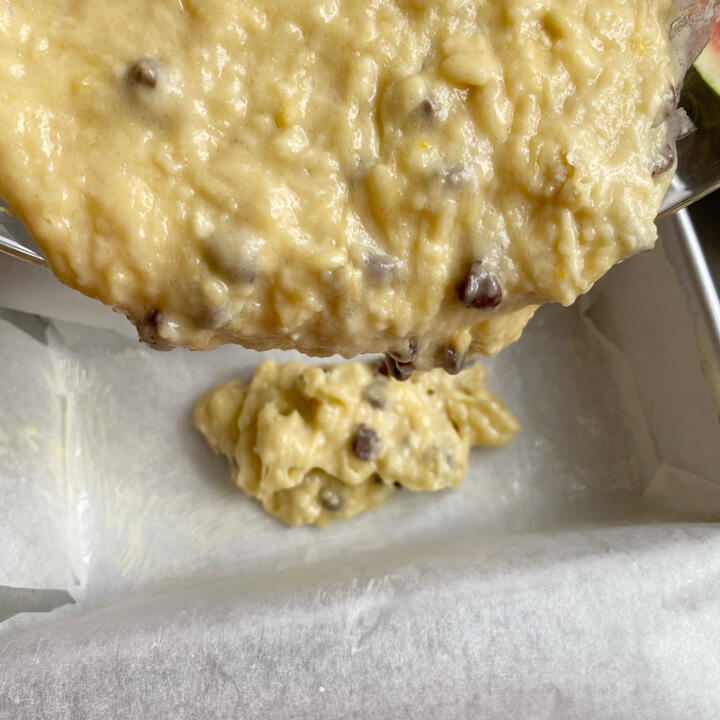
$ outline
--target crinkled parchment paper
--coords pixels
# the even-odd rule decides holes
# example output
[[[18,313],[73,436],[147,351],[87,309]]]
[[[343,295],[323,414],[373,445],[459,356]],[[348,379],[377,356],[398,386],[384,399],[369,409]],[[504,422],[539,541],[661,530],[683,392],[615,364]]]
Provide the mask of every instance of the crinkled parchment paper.
[[[720,459],[716,415],[692,356],[692,329],[669,267],[659,252],[626,263],[577,309],[547,308],[540,312],[521,341],[490,363],[490,386],[518,414],[524,429],[508,448],[473,450],[468,478],[458,490],[436,494],[398,493],[384,508],[320,531],[313,528],[286,529],[233,486],[224,460],[214,455],[192,424],[191,411],[196,398],[209,387],[232,377],[249,377],[262,355],[231,346],[209,353],[157,353],[113,332],[58,321],[35,329],[40,341],[5,321],[0,327],[5,381],[0,389],[6,420],[0,440],[0,493],[7,520],[0,529],[8,560],[2,568],[4,585],[67,588],[86,608],[109,602],[133,590],[215,573],[268,573],[365,552],[413,547],[450,538],[481,537],[499,533],[552,531],[586,523],[618,523],[647,517],[650,506],[643,492],[674,518],[693,503],[673,503],[673,487],[690,482],[714,498]],[[645,292],[630,305],[625,300],[641,275]],[[703,501],[693,509],[704,517],[720,508]],[[671,328],[678,345],[666,345]]]
[[[508,448],[473,450],[468,476],[460,489],[434,494],[398,493],[380,510],[325,528],[286,529],[230,484],[226,462],[213,455],[191,423],[191,409],[200,392],[233,376],[248,377],[262,356],[234,347],[207,353],[155,353],[112,331],[6,313],[0,321],[1,394],[0,491],[1,585],[68,589],[77,602],[48,614],[20,614],[1,624],[0,717],[286,717],[651,718],[715,718],[720,701],[719,600],[720,540],[720,422],[701,370],[694,327],[683,295],[663,254],[659,249],[620,265],[575,309],[543,308],[518,343],[490,362],[490,385],[518,415],[524,428]],[[666,243],[679,242],[669,221]]]
[[[43,588],[65,588],[71,581],[70,565],[68,561],[63,446],[63,401],[58,393],[50,348],[8,322],[0,317],[0,585]],[[41,323],[30,321],[29,327],[42,335],[45,329]]]

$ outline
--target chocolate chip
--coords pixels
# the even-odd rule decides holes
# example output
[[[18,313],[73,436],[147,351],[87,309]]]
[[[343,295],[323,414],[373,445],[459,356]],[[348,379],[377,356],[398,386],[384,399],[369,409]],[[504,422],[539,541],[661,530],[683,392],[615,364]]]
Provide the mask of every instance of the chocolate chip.
[[[191,314],[192,319],[196,327],[200,329],[217,329],[227,324],[230,318],[230,314],[227,307],[219,307],[207,302],[200,302],[197,307]]]
[[[379,456],[381,448],[381,444],[379,436],[374,430],[361,423],[352,441],[352,449],[354,454],[360,459],[366,461],[373,460]]]
[[[239,264],[234,266],[229,263],[222,267],[222,274],[230,280],[239,284],[243,284],[248,285],[253,283],[257,276],[257,272],[253,267],[245,265],[245,266]]]
[[[336,512],[343,508],[343,498],[335,491],[328,489],[323,489],[320,495],[320,501],[324,508],[331,512]]]
[[[432,99],[428,97],[421,102],[416,109],[416,113],[422,118],[428,120],[433,120],[437,112],[437,108],[435,103]]]
[[[652,169],[652,177],[655,177],[671,169],[675,162],[675,151],[670,144],[666,144],[657,159],[656,159]]]
[[[386,354],[385,359],[385,368],[378,370],[382,374],[391,377],[399,381],[405,381],[410,377],[415,368],[414,364],[411,362],[403,362],[396,360],[391,354]]]
[[[369,278],[376,283],[389,283],[397,274],[398,267],[396,261],[389,256],[380,254],[371,254],[366,258],[365,263]]]
[[[393,359],[403,364],[412,362],[416,358],[418,349],[417,340],[416,338],[412,337],[407,340],[407,346],[401,350],[397,351],[391,351],[389,354]]]
[[[211,270],[231,282],[239,284],[252,284],[257,277],[256,264],[256,259],[252,250],[242,243],[237,241],[233,238],[221,237],[212,237],[206,241],[203,249],[206,262]]]
[[[403,487],[401,483],[396,481],[393,484],[395,488],[401,489]]]
[[[364,395],[368,403],[373,407],[377,409],[380,409],[384,407],[386,403],[385,394],[385,381],[376,381],[371,383],[366,387]]]
[[[138,85],[150,89],[156,88],[158,83],[159,75],[157,64],[154,61],[144,58],[133,63],[128,70],[127,75],[128,82],[134,85]]]
[[[425,451],[422,456],[422,459],[424,463],[435,468],[435,470],[450,469],[454,466],[454,458],[452,454],[449,450],[436,446],[432,446]]]
[[[412,337],[407,340],[407,344],[403,349],[391,351],[385,355],[385,368],[378,371],[382,374],[392,377],[397,380],[402,381],[407,380],[415,369],[414,361],[418,352],[417,338]]]
[[[483,260],[478,260],[473,263],[463,279],[456,287],[458,299],[465,307],[476,309],[488,309],[497,307],[502,301],[503,292],[496,275],[482,268]]]
[[[140,321],[136,325],[140,340],[157,351],[168,351],[173,349],[174,345],[160,336],[159,327],[162,317],[161,313],[157,310],[152,310]]]
[[[389,373],[386,355],[382,357],[376,360],[371,363],[371,368],[378,374],[385,377],[389,377]]]
[[[463,369],[465,360],[465,353],[459,353],[449,345],[442,347],[440,354],[439,361],[440,366],[450,375],[456,375]]]

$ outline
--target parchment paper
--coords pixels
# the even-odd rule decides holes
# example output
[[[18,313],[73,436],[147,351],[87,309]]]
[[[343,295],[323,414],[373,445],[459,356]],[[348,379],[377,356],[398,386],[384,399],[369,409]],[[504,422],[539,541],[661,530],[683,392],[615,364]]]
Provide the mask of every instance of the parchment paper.
[[[98,331],[58,324],[50,339],[66,384],[68,480],[81,507],[72,520],[74,573],[82,580],[76,596],[89,604],[101,603],[137,587],[217,569],[243,572],[261,567],[266,571],[343,556],[353,551],[413,545],[443,536],[550,527],[565,519],[592,519],[609,512],[623,493],[639,493],[655,465],[640,413],[632,414],[634,398],[625,394],[602,344],[578,312],[550,308],[540,314],[524,341],[494,365],[491,385],[518,414],[525,429],[509,449],[473,451],[468,481],[456,492],[431,495],[403,493],[379,511],[320,531],[315,528],[287,530],[231,485],[225,461],[213,455],[191,423],[192,404],[207,387],[235,376],[248,377],[259,360],[258,354],[230,347],[206,355],[181,351],[161,355],[116,337],[104,339]]]
[[[3,398],[25,425],[47,418],[47,468],[57,465],[60,483],[27,464],[41,480],[15,514],[15,493],[27,492],[17,473],[0,475],[0,495],[15,525],[4,530],[13,542],[17,582],[68,588],[78,602],[34,623],[28,615],[11,618],[0,663],[0,717],[234,717],[253,718],[424,717],[511,718],[715,718],[718,708],[720,528],[720,424],[701,370],[693,324],[672,270],[660,249],[629,261],[611,273],[592,295],[572,309],[544,308],[519,342],[491,363],[491,386],[519,416],[524,428],[509,448],[474,451],[468,476],[459,490],[434,495],[399,493],[382,509],[323,530],[284,528],[231,486],[224,462],[212,454],[190,423],[191,404],[208,386],[251,371],[261,357],[234,347],[203,355],[179,351],[160,356],[113,332],[54,321],[48,331],[24,317],[22,325],[48,345],[5,324]],[[21,552],[42,537],[43,550]]]
[[[47,346],[0,316],[0,585],[43,588],[63,588],[70,584],[71,577],[66,546],[66,507],[63,460],[63,406],[56,390],[51,351]],[[45,332],[42,324],[30,321],[26,326],[41,334]]]
[[[210,353],[157,353],[113,332],[54,320],[45,345],[7,324],[1,326],[9,340],[2,344],[8,381],[2,384],[6,407],[13,408],[14,447],[7,439],[5,453],[24,461],[0,486],[8,513],[20,530],[8,522],[4,529],[18,557],[5,584],[68,588],[85,607],[105,603],[135,589],[214,572],[277,572],[286,568],[386,548],[407,548],[441,539],[557,529],[589,522],[607,524],[650,511],[637,503],[649,484],[656,507],[681,518],[671,490],[694,478],[714,492],[720,466],[720,445],[710,441],[718,426],[698,367],[687,361],[693,339],[682,296],[662,255],[656,252],[625,264],[589,299],[574,309],[543,308],[522,339],[490,364],[490,385],[519,416],[524,429],[507,449],[474,449],[467,480],[459,490],[432,495],[400,493],[380,510],[320,531],[307,528],[287,530],[231,484],[225,461],[212,453],[191,423],[191,410],[196,398],[210,386],[233,377],[248,377],[262,356],[233,346]],[[641,273],[646,294],[630,307],[623,301]],[[15,447],[29,432],[44,443],[29,455]],[[42,483],[19,482],[18,476],[44,478]],[[720,507],[702,503],[703,518]],[[678,345],[663,345],[671,328]],[[68,584],[70,564],[77,582]]]

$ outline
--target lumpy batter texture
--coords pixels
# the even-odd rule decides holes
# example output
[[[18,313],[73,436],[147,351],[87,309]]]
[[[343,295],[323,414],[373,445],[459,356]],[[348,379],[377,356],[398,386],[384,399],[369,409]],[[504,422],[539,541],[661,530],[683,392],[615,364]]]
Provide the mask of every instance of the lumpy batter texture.
[[[295,362],[281,365],[271,360],[261,364],[249,385],[236,381],[217,387],[197,402],[194,420],[213,448],[230,459],[235,482],[249,495],[258,499],[266,511],[290,525],[312,524],[321,525],[376,507],[400,488],[416,491],[434,491],[458,486],[465,474],[471,445],[499,446],[509,442],[519,427],[512,413],[485,388],[486,370],[477,363],[453,377],[439,369],[413,375],[405,384],[383,374],[384,365],[349,363],[324,368]]]
[[[160,348],[181,344],[204,350],[231,341],[255,348],[296,348],[311,354],[390,352],[398,378],[414,367],[460,367],[467,351],[494,353],[517,337],[538,304],[548,301],[572,302],[616,262],[654,244],[655,216],[675,163],[665,128],[677,81],[667,38],[672,0],[155,0],[0,0],[0,193],[31,230],[60,279],[120,309],[136,322],[142,339]]]

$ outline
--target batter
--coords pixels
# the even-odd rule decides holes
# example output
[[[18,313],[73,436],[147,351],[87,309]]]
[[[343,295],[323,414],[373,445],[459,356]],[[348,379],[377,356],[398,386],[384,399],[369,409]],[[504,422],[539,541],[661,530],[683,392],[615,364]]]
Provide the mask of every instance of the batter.
[[[29,228],[61,280],[123,311],[137,324],[141,339],[160,349],[180,344],[204,350],[232,341],[253,348],[296,348],[313,355],[390,352],[390,371],[402,379],[415,367],[459,370],[469,351],[491,354],[516,339],[538,304],[554,300],[569,305],[617,261],[654,245],[654,219],[675,165],[665,130],[678,83],[667,36],[672,0],[112,0],[0,0],[0,193]]]
[[[258,498],[266,511],[289,525],[313,524],[322,525],[376,507],[401,487],[414,491],[434,491],[458,486],[465,474],[471,445],[500,446],[510,441],[519,425],[505,405],[485,388],[486,370],[477,363],[453,377],[439,369],[413,375],[405,384],[387,376],[384,365],[349,363],[326,368],[294,362],[281,365],[271,360],[260,365],[249,385],[236,381],[217,387],[197,402],[194,420],[213,448],[230,459],[235,482],[249,495]]]

